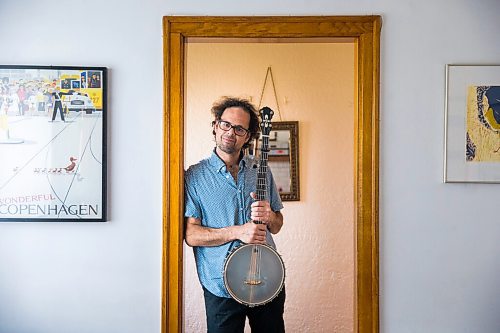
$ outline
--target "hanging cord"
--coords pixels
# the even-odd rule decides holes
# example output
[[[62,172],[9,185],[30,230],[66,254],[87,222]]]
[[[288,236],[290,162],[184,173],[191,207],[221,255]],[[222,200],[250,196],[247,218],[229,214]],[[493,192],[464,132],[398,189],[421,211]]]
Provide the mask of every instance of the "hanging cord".
[[[258,110],[260,110],[262,101],[269,75],[270,75],[274,95],[278,113],[279,119],[279,121],[282,121],[281,114],[278,101],[275,85],[271,67],[269,66],[267,69],[263,87],[261,93],[258,106]],[[253,156],[258,157],[258,150],[257,148],[259,139],[257,137],[255,140],[254,138],[253,152]]]
[[[263,87],[261,92],[258,109],[260,110],[263,97],[265,90],[265,89],[269,74],[270,74],[271,81],[273,89],[275,99],[278,113],[279,119],[279,121],[282,121],[280,109],[277,96],[274,80],[271,67],[269,66],[267,69],[267,70]]]

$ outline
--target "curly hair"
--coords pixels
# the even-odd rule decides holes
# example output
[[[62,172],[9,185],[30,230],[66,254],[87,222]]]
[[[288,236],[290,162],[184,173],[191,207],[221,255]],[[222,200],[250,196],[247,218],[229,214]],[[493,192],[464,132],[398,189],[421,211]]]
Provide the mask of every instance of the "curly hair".
[[[254,140],[259,138],[259,133],[260,129],[259,124],[259,118],[255,106],[245,99],[241,98],[224,96],[213,104],[211,111],[215,121],[211,121],[213,126],[219,119],[220,121],[225,109],[233,107],[238,107],[242,109],[249,114],[250,118],[249,127],[249,132],[250,136],[246,143],[241,147],[244,149],[250,147],[250,142]],[[213,135],[215,135],[215,131],[213,131]]]

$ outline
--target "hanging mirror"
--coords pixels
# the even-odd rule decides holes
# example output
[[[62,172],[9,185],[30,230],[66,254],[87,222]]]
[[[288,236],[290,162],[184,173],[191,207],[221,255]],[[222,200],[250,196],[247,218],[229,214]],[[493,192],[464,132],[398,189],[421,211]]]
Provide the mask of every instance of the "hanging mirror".
[[[280,121],[278,122],[273,122],[269,140],[269,146],[270,150],[268,156],[268,164],[273,173],[274,179],[281,197],[282,201],[300,201],[299,162],[299,128],[298,121]],[[253,154],[255,150],[252,144],[249,150],[249,154]]]

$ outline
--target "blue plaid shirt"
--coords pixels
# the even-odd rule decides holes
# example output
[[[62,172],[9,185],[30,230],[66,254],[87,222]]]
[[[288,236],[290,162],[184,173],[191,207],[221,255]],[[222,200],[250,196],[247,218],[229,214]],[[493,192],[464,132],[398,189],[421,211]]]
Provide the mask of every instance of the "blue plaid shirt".
[[[250,220],[251,212],[250,205],[254,201],[250,196],[250,192],[256,192],[258,165],[251,156],[246,156],[240,161],[237,183],[226,168],[225,164],[214,151],[211,156],[189,167],[185,174],[185,216],[200,219],[202,226],[213,228],[221,228],[236,225],[241,225]],[[234,241],[219,246],[209,247],[193,247],[199,280],[206,289],[216,296],[230,298],[223,281],[223,271],[225,259],[229,252],[242,242]],[[268,200],[273,211],[280,211],[283,206],[273,178],[271,172],[268,172],[267,179],[268,188],[266,201]],[[268,245],[275,247],[270,231],[267,236]]]

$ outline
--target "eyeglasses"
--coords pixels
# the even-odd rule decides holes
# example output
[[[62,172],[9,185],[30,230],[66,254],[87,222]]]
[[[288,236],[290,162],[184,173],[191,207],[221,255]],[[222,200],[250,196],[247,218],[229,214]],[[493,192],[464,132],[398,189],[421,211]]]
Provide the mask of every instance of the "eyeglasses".
[[[232,127],[234,130],[235,135],[240,136],[244,136],[249,133],[249,130],[242,127],[243,126],[237,125],[233,125],[229,122],[221,120],[217,120],[219,121],[217,122],[220,129],[224,131],[229,131]]]

